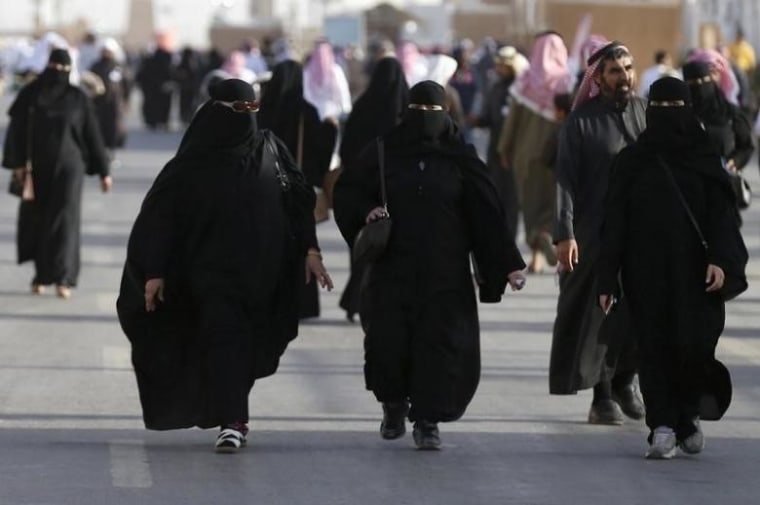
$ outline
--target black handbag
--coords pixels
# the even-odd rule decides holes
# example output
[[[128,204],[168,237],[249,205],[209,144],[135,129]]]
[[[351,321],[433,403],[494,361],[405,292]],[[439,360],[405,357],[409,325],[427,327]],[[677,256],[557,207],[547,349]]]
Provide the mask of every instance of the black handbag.
[[[724,271],[724,282],[719,292],[725,301],[731,300],[745,291],[748,287],[746,276],[740,275],[735,275],[734,272]],[[678,196],[680,201],[700,239],[702,245],[706,252],[709,250],[709,245],[701,229],[675,179],[669,167],[662,158],[658,156],[658,161],[665,170],[668,177]],[[739,234],[738,228],[735,233]],[[740,236],[737,240],[741,240]]]
[[[383,255],[387,246],[390,237],[392,222],[387,207],[387,200],[385,178],[384,155],[384,143],[381,137],[377,138],[378,159],[380,178],[380,187],[382,206],[385,210],[385,216],[380,218],[365,225],[356,237],[353,244],[352,251],[352,260],[354,264],[367,264],[375,261]]]
[[[735,172],[731,172],[730,175],[731,184],[735,194],[738,208],[741,209],[745,209],[749,207],[752,199],[752,193],[750,185],[744,177],[740,174]]]

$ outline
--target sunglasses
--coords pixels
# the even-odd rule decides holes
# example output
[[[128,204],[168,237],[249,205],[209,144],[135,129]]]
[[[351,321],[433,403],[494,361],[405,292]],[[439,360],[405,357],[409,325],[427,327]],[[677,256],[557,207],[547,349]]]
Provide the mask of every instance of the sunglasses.
[[[434,111],[444,111],[444,107],[440,105],[431,105],[423,104],[409,103],[408,108],[413,110]]]
[[[216,103],[220,104],[231,109],[235,112],[244,113],[253,112],[257,112],[259,109],[259,105],[256,101],[250,100],[239,100],[230,102],[226,101],[216,100]]]

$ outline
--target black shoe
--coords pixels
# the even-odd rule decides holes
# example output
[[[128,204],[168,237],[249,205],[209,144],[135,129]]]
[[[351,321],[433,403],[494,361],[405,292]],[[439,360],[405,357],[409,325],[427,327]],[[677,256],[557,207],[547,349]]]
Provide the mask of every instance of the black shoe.
[[[405,422],[409,409],[409,405],[406,401],[399,403],[382,403],[383,413],[383,419],[380,428],[380,432],[383,439],[390,440],[398,439],[406,433]]]
[[[644,418],[646,414],[646,411],[644,403],[638,387],[634,384],[628,384],[628,385],[613,391],[613,399],[621,408],[623,413],[631,419],[640,420]]]
[[[589,412],[588,419],[588,424],[609,425],[622,425],[624,420],[623,413],[619,405],[614,401],[610,399],[601,400],[596,403],[592,404]]]
[[[441,442],[437,425],[437,423],[432,423],[425,421],[418,421],[414,423],[413,436],[415,444],[419,450],[439,450],[441,447]]]

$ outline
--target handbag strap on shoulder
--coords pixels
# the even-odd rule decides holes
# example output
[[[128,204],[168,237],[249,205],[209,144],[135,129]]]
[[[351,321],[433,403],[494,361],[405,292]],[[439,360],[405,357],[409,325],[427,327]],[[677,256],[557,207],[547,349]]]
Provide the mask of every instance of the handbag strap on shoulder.
[[[380,183],[381,199],[383,207],[387,213],[388,212],[387,205],[386,180],[385,182],[385,160],[384,141],[382,137],[377,137],[378,161],[379,170],[380,178]]]
[[[677,181],[675,179],[669,166],[658,153],[657,158],[658,163],[662,166],[667,175],[669,180],[675,191],[693,226],[697,233],[703,246],[706,251],[710,248],[693,213],[678,185]]]

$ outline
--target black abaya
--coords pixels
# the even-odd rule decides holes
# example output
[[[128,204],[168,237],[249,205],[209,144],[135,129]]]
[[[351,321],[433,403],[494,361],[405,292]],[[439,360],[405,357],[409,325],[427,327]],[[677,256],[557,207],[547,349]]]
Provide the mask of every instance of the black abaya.
[[[35,201],[21,203],[18,234],[18,263],[34,260],[36,273],[32,283],[42,285],[56,284],[66,286],[76,286],[80,267],[80,232],[82,188],[85,174],[104,176],[109,175],[109,164],[91,101],[80,89],[65,83],[52,85],[47,78],[55,70],[47,69],[38,80],[28,85],[20,91],[9,112],[11,118],[4,146],[3,167],[17,169],[25,166],[29,144],[31,146]],[[28,138],[31,130],[31,144]]]

